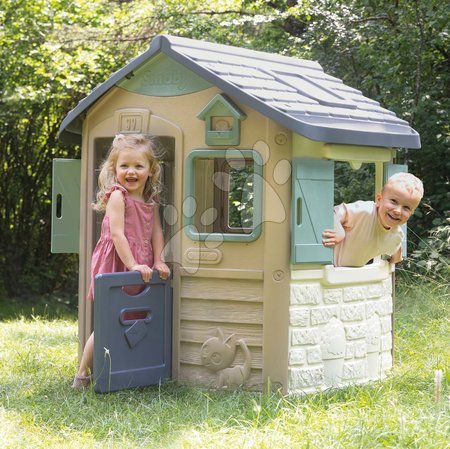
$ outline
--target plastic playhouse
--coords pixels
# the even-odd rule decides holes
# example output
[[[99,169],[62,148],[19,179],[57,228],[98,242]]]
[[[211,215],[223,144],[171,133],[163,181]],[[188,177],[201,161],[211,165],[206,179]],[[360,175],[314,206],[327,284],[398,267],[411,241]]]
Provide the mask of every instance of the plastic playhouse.
[[[166,243],[166,260],[171,263],[173,274],[169,287],[171,338],[158,339],[154,344],[164,346],[161,353],[171,358],[169,377],[177,381],[217,388],[244,388],[262,390],[268,383],[280,386],[284,392],[309,392],[382,378],[392,365],[393,266],[380,258],[361,268],[335,268],[332,264],[332,251],[321,244],[322,229],[332,227],[335,161],[345,161],[355,168],[366,162],[375,165],[375,190],[380,190],[386,176],[407,167],[393,164],[397,148],[420,148],[420,137],[406,122],[337,78],[327,75],[316,62],[160,34],[146,51],[109,77],[67,115],[60,129],[60,140],[82,146],[81,160],[54,160],[52,252],[79,252],[79,336],[81,349],[93,328],[92,304],[84,300],[89,288],[91,255],[100,231],[101,218],[90,207],[96,191],[97,170],[116,133],[147,133],[160,138],[165,191],[162,214]],[[113,321],[123,339],[130,326],[146,330],[139,321],[149,320],[145,312],[123,318],[120,306]],[[140,295],[131,299],[131,306],[139,308]],[[143,346],[139,341],[133,346],[127,343],[127,352]],[[154,351],[154,345],[147,344],[147,351]]]

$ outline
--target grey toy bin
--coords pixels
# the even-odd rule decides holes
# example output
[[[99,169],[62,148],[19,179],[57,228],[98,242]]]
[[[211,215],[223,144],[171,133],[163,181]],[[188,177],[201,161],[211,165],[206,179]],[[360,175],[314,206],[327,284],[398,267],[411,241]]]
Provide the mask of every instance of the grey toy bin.
[[[95,331],[93,368],[94,390],[103,393],[128,388],[142,387],[161,383],[163,380],[171,377],[171,334],[172,310],[171,281],[161,279],[155,271],[149,284],[144,284],[139,272],[97,274],[94,283],[95,298],[94,305],[94,327]]]

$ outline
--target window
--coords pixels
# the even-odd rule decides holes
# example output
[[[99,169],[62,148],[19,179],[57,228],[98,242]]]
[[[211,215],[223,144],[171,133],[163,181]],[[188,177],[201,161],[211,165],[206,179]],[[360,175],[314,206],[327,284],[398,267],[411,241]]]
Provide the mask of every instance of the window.
[[[186,231],[190,238],[204,240],[249,241],[256,239],[260,235],[261,219],[262,187],[262,164],[260,155],[256,151],[231,149],[225,150],[199,150],[191,151],[186,162],[186,169],[184,214],[186,222]]]
[[[355,169],[347,162],[335,161],[335,176],[334,199],[334,204],[339,204],[343,202],[348,203],[354,202],[358,200],[373,201],[375,197],[375,163],[364,163],[359,167]]]
[[[253,229],[253,216],[254,208],[253,204],[254,192],[254,168],[252,159],[233,159],[217,158],[215,161],[214,186],[220,219],[216,221],[215,230],[219,232],[234,233],[251,233]]]

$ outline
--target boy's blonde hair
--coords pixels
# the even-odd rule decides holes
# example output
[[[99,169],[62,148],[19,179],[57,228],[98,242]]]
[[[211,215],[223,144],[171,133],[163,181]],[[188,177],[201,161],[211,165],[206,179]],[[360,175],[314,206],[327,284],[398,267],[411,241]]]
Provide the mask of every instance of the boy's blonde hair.
[[[385,187],[394,184],[400,184],[412,195],[417,196],[418,200],[422,198],[424,194],[423,184],[421,180],[415,176],[409,173],[403,172],[399,172],[389,177],[383,188],[384,191]]]
[[[118,184],[115,168],[120,152],[126,149],[134,149],[143,153],[148,159],[150,167],[150,175],[145,185],[143,195],[145,202],[152,203],[157,203],[162,189],[161,180],[161,167],[155,155],[157,144],[155,138],[142,134],[119,134],[115,136],[106,159],[102,164],[98,180],[99,189],[96,196],[96,202],[92,204],[95,210],[102,212],[106,211],[107,198],[106,194],[108,193],[113,185]]]

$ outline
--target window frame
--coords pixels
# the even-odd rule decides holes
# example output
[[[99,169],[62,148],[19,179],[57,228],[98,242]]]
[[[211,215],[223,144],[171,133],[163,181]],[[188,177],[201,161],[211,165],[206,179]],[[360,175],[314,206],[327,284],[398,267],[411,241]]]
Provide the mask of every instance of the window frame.
[[[191,151],[186,158],[185,163],[185,173],[183,215],[185,225],[184,228],[187,236],[193,240],[210,241],[249,242],[258,239],[261,233],[262,221],[263,179],[263,164],[261,155],[256,150],[246,149],[217,149],[199,148]],[[222,231],[204,232],[198,232],[194,224],[194,218],[196,209],[195,190],[195,160],[199,158],[222,159],[232,160],[245,159],[249,159],[253,160],[254,172],[253,223],[253,229],[243,229],[238,232],[231,232],[233,228],[229,228],[230,232],[225,232],[224,224],[221,220],[219,227]],[[223,207],[223,195],[221,200],[217,198],[220,204],[215,204],[215,207]]]

